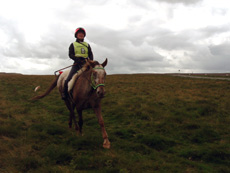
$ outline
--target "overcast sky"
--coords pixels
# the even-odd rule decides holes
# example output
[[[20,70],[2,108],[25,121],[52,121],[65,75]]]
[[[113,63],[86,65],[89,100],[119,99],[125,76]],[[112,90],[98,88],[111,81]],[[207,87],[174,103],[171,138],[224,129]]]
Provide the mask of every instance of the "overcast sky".
[[[0,0],[0,72],[14,72],[26,74],[53,74],[54,71],[72,64],[73,62],[68,56],[68,49],[70,44],[75,41],[74,32],[77,27],[85,27],[87,35],[85,40],[91,45],[94,55],[94,59],[102,63],[108,57],[108,65],[106,68],[108,74],[135,73],[168,73],[181,71],[190,73],[209,72],[230,72],[230,0]]]

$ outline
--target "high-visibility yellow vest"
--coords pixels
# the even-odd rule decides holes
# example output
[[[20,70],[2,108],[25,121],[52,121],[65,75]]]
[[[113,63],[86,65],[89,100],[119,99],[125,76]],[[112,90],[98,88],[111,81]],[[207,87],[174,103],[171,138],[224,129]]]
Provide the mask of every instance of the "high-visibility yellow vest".
[[[78,43],[80,42],[73,42],[73,44],[76,58],[77,57],[81,57],[88,58],[88,43],[84,42]]]

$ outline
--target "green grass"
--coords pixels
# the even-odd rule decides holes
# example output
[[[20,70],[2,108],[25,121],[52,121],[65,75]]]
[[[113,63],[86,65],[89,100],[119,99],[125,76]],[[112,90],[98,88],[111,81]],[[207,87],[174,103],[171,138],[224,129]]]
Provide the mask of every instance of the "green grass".
[[[6,75],[0,75],[0,172],[119,172],[123,173],[136,172],[230,172],[230,115],[229,111],[230,105],[230,81],[183,78],[166,75],[136,75],[108,75],[106,81],[106,96],[102,102],[102,113],[111,144],[111,149],[107,150],[102,147],[103,140],[98,122],[92,110],[84,110],[83,115],[84,122],[83,129],[84,136],[77,136],[75,129],[68,129],[68,112],[56,88],[48,97],[35,102],[30,100],[30,98],[45,91],[54,77],[50,76]],[[42,87],[36,94],[33,90],[38,84]]]

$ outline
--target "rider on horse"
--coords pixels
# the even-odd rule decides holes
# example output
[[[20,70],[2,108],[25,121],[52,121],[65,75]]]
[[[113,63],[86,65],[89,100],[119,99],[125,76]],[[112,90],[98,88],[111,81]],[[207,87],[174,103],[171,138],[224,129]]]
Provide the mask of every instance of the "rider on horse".
[[[86,35],[85,29],[83,28],[77,28],[75,32],[75,35],[76,41],[72,43],[71,44],[69,48],[69,57],[73,60],[75,65],[73,65],[66,80],[65,79],[64,87],[64,91],[62,94],[62,98],[63,100],[67,99],[68,95],[68,83],[71,79],[74,74],[77,73],[78,70],[81,69],[88,59],[93,60],[93,54],[90,45],[86,42],[84,42],[84,39]]]

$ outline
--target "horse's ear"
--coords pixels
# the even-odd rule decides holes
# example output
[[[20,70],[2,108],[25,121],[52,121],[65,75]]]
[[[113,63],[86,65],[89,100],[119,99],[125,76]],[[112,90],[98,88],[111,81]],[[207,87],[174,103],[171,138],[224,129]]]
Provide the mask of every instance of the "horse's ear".
[[[106,59],[101,65],[104,67],[106,66],[108,61],[107,58]]]

